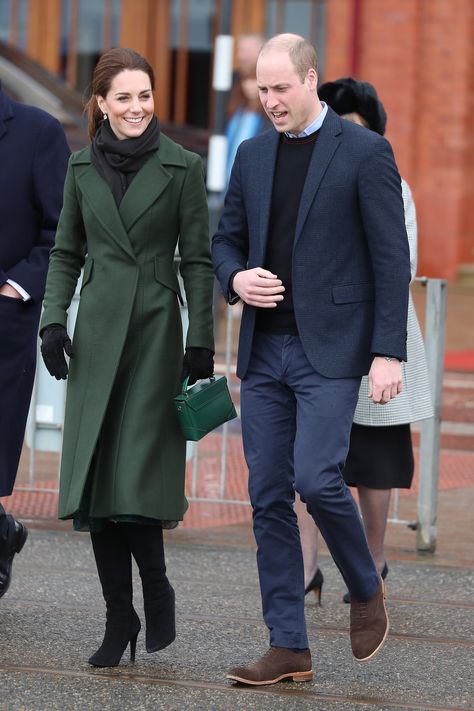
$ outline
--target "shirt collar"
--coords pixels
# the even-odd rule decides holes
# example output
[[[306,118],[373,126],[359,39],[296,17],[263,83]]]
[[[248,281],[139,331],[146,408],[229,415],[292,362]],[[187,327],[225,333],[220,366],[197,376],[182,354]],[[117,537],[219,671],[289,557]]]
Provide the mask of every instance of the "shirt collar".
[[[321,102],[322,107],[322,111],[320,113],[303,131],[296,135],[290,132],[285,132],[285,135],[289,138],[299,138],[309,136],[316,131],[320,129],[327,114],[328,106],[325,102]]]

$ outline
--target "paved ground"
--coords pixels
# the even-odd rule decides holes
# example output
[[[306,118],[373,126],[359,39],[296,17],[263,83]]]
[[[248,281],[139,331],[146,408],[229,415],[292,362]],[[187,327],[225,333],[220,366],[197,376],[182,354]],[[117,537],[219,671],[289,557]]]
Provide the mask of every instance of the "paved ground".
[[[231,542],[214,537],[167,536],[168,572],[177,592],[178,638],[171,647],[151,656],[145,653],[143,632],[139,638],[136,664],[131,665],[126,658],[117,669],[99,670],[89,667],[86,660],[100,641],[103,627],[103,606],[87,535],[36,530],[15,563],[13,584],[0,605],[0,710],[5,711],[167,709],[171,711],[189,709],[228,711],[235,709],[316,709],[344,711],[355,709],[473,709],[474,613],[474,571],[453,561],[442,564],[437,559],[398,555],[389,557],[388,606],[391,619],[390,637],[380,655],[370,663],[358,664],[351,658],[348,634],[348,606],[341,603],[343,583],[328,556],[320,559],[325,578],[321,608],[311,598],[307,602],[307,618],[314,661],[314,681],[306,684],[285,683],[266,689],[248,689],[225,681],[226,669],[236,663],[258,657],[265,647],[266,634],[262,624],[254,552],[245,534],[237,532]],[[141,615],[140,595],[136,603]]]

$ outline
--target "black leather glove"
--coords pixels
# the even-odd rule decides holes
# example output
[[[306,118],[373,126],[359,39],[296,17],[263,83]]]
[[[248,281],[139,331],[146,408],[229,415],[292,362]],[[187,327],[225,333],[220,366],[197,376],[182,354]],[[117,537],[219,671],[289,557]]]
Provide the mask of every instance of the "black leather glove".
[[[183,359],[183,365],[181,375],[181,381],[189,376],[188,384],[191,385],[199,379],[210,378],[214,372],[214,352],[206,348],[198,347],[187,347]]]
[[[41,332],[40,336],[42,340],[41,347],[41,353],[48,372],[58,380],[67,378],[68,368],[64,355],[64,351],[72,359],[74,355],[72,344],[66,330],[62,325],[57,324],[53,324],[45,327]]]

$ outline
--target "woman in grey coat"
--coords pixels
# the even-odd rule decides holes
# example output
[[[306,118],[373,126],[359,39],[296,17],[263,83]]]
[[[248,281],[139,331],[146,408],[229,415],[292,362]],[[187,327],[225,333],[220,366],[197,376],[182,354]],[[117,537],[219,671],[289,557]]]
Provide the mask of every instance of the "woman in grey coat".
[[[423,340],[412,299],[410,294],[407,328],[407,362],[402,363],[404,386],[402,392],[386,405],[375,404],[368,398],[368,377],[362,378],[352,432],[349,452],[343,473],[346,484],[357,486],[360,506],[370,550],[382,578],[386,577],[388,570],[384,554],[384,538],[392,488],[410,488],[414,471],[414,462],[410,426],[411,422],[428,418],[433,415]],[[335,82],[328,82],[319,88],[320,99],[325,102],[340,115],[383,135],[385,131],[386,114],[372,84],[343,77]],[[305,584],[307,593],[313,590],[320,601],[323,576],[317,565],[317,528],[298,498],[297,509],[305,567]],[[415,207],[409,185],[402,179],[402,190],[405,212],[405,219],[410,251],[411,275],[413,280],[416,273],[417,261],[417,228]],[[344,602],[350,602],[349,594],[345,593]]]

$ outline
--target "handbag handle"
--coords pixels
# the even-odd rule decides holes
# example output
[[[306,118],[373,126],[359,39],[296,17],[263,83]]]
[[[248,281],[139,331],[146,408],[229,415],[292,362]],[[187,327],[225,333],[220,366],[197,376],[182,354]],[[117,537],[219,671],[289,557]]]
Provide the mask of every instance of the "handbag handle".
[[[188,375],[184,380],[182,384],[182,394],[186,396],[188,384],[189,378],[190,376]],[[215,376],[213,373],[213,375],[209,377],[209,379],[211,382],[215,380]]]

